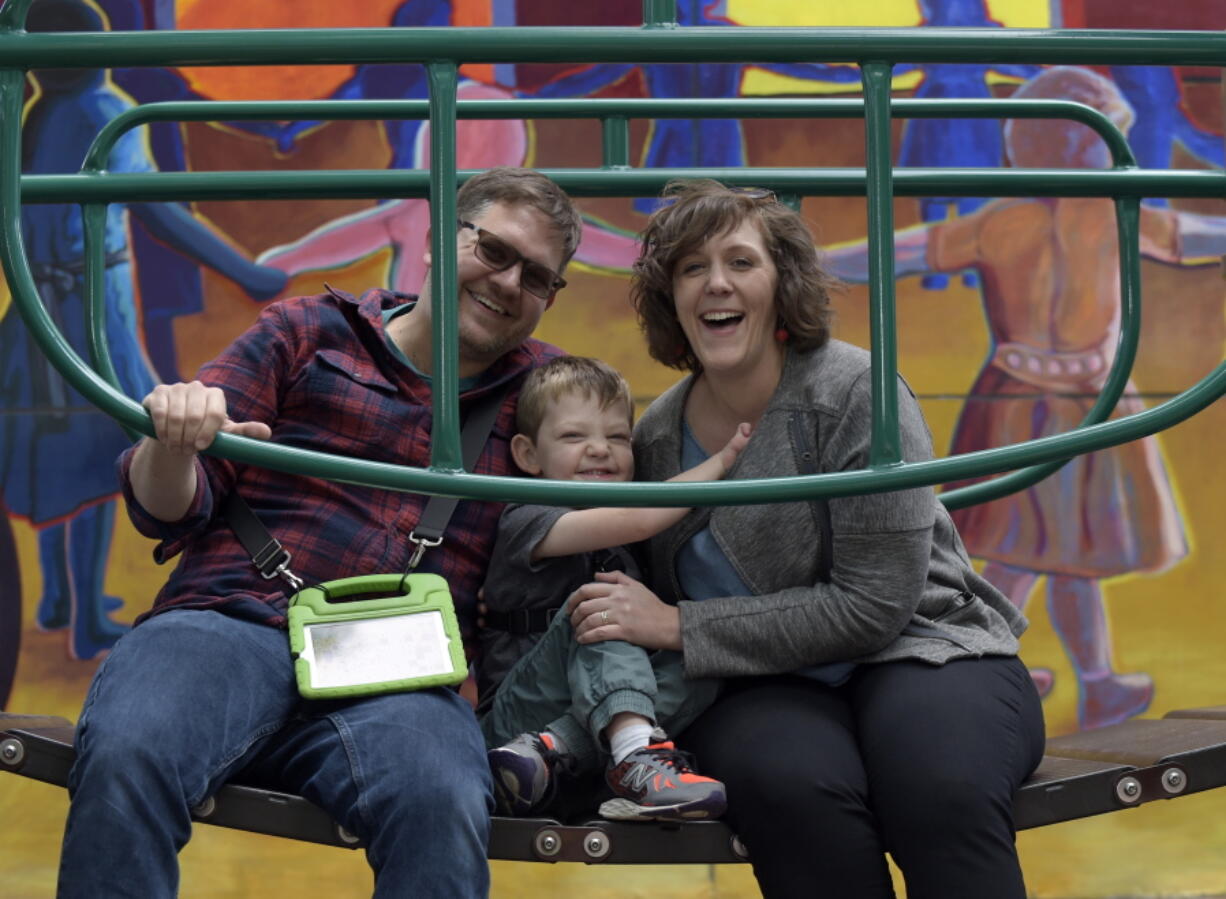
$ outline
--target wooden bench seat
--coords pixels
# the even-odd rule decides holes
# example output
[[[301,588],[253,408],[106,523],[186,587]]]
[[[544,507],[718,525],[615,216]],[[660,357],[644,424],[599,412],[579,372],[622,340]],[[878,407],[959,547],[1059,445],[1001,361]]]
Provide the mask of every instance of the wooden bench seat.
[[[1226,785],[1226,706],[1172,711],[1161,719],[1137,719],[1110,727],[1050,739],[1041,766],[1015,796],[1015,817],[1020,830],[1131,808],[1156,799],[1169,799]],[[561,822],[550,819],[494,818],[488,857],[498,860],[630,864],[736,863],[747,859],[743,848],[723,822],[697,822],[675,825],[612,822],[596,819]],[[337,825],[322,810],[300,797],[231,783],[193,812],[195,819],[204,823],[347,848],[358,848],[362,843]],[[72,723],[64,718],[0,713],[0,769],[64,787],[74,758]]]

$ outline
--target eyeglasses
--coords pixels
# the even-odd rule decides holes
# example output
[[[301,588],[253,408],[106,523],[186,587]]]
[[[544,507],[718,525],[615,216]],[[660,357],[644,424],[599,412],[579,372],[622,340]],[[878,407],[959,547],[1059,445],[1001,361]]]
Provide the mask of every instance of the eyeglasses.
[[[532,294],[548,301],[568,283],[551,269],[526,257],[504,240],[470,222],[459,221],[460,227],[474,230],[477,235],[475,254],[478,260],[494,271],[499,272],[509,269],[518,263],[523,262],[520,274],[520,287]]]
[[[778,202],[775,192],[769,189],[762,188],[731,186],[727,188],[731,193],[755,200],[763,200],[770,203]]]

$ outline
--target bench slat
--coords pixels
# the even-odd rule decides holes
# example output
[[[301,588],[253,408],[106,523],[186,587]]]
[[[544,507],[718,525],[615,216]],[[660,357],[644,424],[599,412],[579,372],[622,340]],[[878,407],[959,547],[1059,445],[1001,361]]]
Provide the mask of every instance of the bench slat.
[[[1164,719],[1139,719],[1106,728],[1051,738],[1041,765],[1014,798],[1015,821],[1019,830],[1105,813],[1226,785],[1226,706],[1169,712]],[[747,860],[742,847],[724,822],[691,822],[683,825],[611,822],[600,819],[566,824],[550,819],[494,818],[488,857],[499,860],[635,864],[732,863]],[[325,812],[299,796],[230,783],[192,814],[204,823],[345,848],[360,848],[361,842],[338,826]],[[63,787],[74,759],[72,722],[58,717],[0,714],[0,769]]]

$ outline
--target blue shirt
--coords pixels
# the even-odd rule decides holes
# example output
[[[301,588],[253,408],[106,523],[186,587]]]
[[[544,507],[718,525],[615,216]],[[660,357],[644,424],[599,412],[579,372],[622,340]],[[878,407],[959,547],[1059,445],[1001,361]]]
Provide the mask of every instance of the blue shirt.
[[[682,588],[689,599],[699,601],[716,597],[749,595],[751,591],[741,578],[718,545],[708,526],[704,527],[686,542],[677,555],[677,573]],[[851,662],[834,662],[798,670],[796,674],[814,679],[830,686],[838,686],[846,681],[856,666]],[[683,423],[682,457],[681,466],[683,470],[697,466],[709,456],[695,438],[687,423]]]

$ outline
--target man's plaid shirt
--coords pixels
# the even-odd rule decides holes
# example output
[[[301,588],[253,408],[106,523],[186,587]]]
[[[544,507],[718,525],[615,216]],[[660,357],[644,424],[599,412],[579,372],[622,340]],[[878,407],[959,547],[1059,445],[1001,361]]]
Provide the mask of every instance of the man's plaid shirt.
[[[358,458],[423,467],[429,466],[432,415],[430,386],[394,357],[386,344],[382,312],[414,298],[384,290],[369,290],[359,300],[336,289],[322,295],[287,300],[267,306],[254,326],[200,372],[199,380],[225,390],[230,419],[269,423],[274,443]],[[214,609],[284,628],[287,597],[283,580],[264,580],[220,513],[224,497],[236,487],[272,534],[292,553],[291,569],[309,584],[354,575],[403,571],[412,550],[408,537],[421,516],[426,496],[336,483],[253,467],[210,456],[197,456],[197,492],[185,517],[172,524],[153,519],[135,500],[129,478],[132,449],[120,456],[119,467],[130,516],[140,533],[159,541],[153,555],[159,563],[181,554],[179,563],[144,618],[174,608]],[[448,580],[465,637],[472,635],[476,600],[496,535],[501,503],[464,501],[458,505],[445,534],[443,546],[427,551],[418,570],[438,573]],[[461,415],[469,401],[521,378],[531,369],[562,351],[532,338],[494,363],[461,398]],[[475,471],[495,475],[518,474],[510,454],[518,383],[507,396]]]

